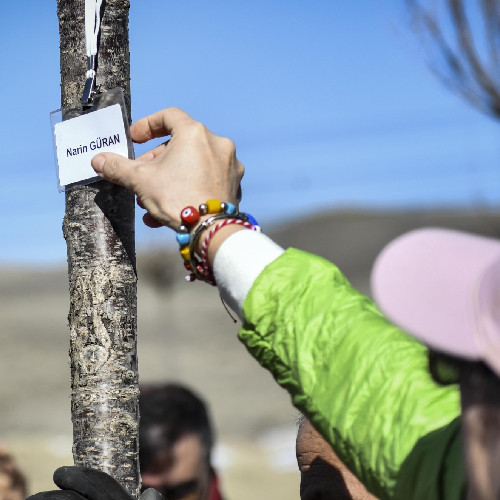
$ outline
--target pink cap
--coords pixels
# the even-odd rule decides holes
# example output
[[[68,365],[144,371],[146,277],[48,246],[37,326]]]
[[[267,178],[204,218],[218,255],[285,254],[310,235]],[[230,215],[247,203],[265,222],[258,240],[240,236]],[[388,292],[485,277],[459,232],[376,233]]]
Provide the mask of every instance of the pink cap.
[[[402,235],[386,246],[375,262],[372,273],[372,290],[376,302],[388,318],[407,332],[433,348],[463,358],[485,361],[500,376],[500,241],[452,230],[433,228],[425,228]]]

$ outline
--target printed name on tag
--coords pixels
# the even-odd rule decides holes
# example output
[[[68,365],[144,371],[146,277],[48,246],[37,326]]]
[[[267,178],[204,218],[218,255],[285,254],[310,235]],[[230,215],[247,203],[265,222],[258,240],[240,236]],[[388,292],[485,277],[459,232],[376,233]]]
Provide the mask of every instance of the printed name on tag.
[[[79,110],[58,110],[59,116],[53,124],[53,133],[55,148],[59,189],[65,190],[79,184],[86,184],[100,179],[95,173],[91,166],[91,159],[100,152],[113,152],[133,159],[133,150],[128,129],[128,122],[124,114],[124,104],[116,102],[116,96],[111,100],[116,103],[99,108],[99,102],[109,104],[109,92],[106,101],[97,99],[94,109],[79,116],[71,117],[79,114]]]

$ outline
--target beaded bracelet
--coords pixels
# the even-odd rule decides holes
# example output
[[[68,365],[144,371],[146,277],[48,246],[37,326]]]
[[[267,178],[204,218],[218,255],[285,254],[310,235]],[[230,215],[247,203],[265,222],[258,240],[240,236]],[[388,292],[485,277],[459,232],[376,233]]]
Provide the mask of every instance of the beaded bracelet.
[[[261,229],[256,225],[252,224],[248,219],[247,215],[242,213],[228,215],[226,214],[216,214],[200,224],[193,235],[190,245],[190,266],[191,274],[188,278],[189,282],[198,279],[214,285],[215,281],[213,275],[210,270],[208,262],[208,248],[209,240],[205,246],[205,251],[202,255],[202,251],[198,254],[195,250],[198,246],[198,242],[202,233],[206,230],[210,228],[211,234],[209,232],[210,240],[217,231],[226,224],[239,224],[252,229]]]
[[[260,227],[251,223],[247,220],[245,220],[234,218],[226,218],[219,222],[212,227],[210,229],[205,237],[201,246],[200,253],[200,257],[203,263],[204,262],[208,261],[208,248],[211,241],[215,235],[221,228],[226,226],[235,224],[240,225],[248,229],[260,231]]]
[[[191,273],[185,278],[189,281],[202,280],[215,286],[215,281],[208,265],[208,246],[215,233],[222,227],[229,224],[238,224],[250,229],[260,230],[258,223],[250,214],[240,213],[235,205],[228,202],[220,202],[218,199],[209,200],[204,204],[200,205],[198,210],[191,206],[186,207],[182,210],[180,215],[182,223],[176,235],[180,248],[180,252],[183,259],[185,268]],[[204,241],[199,256],[195,250],[202,232],[214,225]],[[201,216],[207,214],[214,214],[199,225],[191,236],[190,232],[192,228],[199,220]]]
[[[216,285],[214,276],[209,266],[208,255],[208,248],[211,241],[216,233],[223,227],[230,225],[240,225],[248,229],[258,231],[260,232],[260,227],[252,224],[250,222],[237,219],[233,218],[228,218],[218,223],[213,227],[210,230],[204,240],[201,247],[200,256],[205,275],[210,277],[210,281],[215,285]]]

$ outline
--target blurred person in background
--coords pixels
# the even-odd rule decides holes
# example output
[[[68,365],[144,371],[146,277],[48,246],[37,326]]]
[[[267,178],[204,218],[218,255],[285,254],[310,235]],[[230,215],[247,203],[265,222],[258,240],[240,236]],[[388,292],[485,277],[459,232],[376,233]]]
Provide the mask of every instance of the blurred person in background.
[[[27,493],[27,483],[25,477],[18,467],[12,455],[9,453],[4,445],[0,444],[0,500],[25,500]]]
[[[199,396],[186,387],[179,384],[170,383],[164,384],[142,386],[140,393],[139,457],[143,489],[154,488],[162,494],[166,500],[222,500],[218,477],[212,463],[212,454],[214,443],[214,433],[207,406]]]
[[[377,500],[339,458],[330,445],[311,424],[307,418],[300,416],[296,444],[296,454],[298,467],[301,475],[300,490],[300,500],[317,500],[325,498],[339,500]]]

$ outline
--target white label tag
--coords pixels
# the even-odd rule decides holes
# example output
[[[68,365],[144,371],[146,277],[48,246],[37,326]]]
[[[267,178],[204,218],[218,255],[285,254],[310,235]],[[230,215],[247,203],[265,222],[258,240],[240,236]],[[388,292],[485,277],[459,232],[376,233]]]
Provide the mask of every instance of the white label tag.
[[[55,124],[54,128],[58,169],[59,184],[63,186],[93,178],[96,174],[91,166],[91,159],[100,152],[113,152],[128,157],[128,146],[121,107],[118,103],[96,111],[64,121]]]

